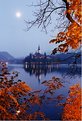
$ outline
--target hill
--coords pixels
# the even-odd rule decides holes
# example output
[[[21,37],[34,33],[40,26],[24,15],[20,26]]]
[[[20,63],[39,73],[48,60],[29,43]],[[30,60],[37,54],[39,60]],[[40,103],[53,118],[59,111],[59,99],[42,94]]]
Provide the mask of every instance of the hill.
[[[8,61],[16,59],[15,58],[7,52],[0,52],[0,61]]]

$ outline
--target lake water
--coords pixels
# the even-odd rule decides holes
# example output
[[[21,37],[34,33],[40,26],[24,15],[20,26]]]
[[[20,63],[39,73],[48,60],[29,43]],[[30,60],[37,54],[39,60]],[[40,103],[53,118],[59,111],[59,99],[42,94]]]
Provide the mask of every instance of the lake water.
[[[63,85],[61,88],[55,90],[55,92],[53,96],[56,98],[59,95],[64,95],[62,96],[66,98],[64,98],[59,102],[62,102],[60,103],[65,102],[67,95],[68,97],[69,87],[77,83],[81,84],[81,69],[80,65],[66,65],[62,64],[64,65],[54,65],[54,66],[49,68],[49,71],[48,69],[40,70],[39,68],[39,70],[24,69],[23,65],[9,65],[9,67],[8,67],[10,72],[17,71],[19,72],[19,77],[15,78],[18,80],[19,79],[25,82],[34,90],[44,90],[45,86],[41,83],[45,80],[51,80],[52,78],[53,77],[60,78],[60,80]],[[51,120],[60,120],[62,115],[63,110],[63,106],[56,106],[58,105],[58,101],[56,100],[54,101],[50,100],[52,101],[45,103],[47,102],[44,102],[39,110],[40,111],[45,113],[46,117],[47,117]],[[34,109],[36,108],[34,107],[33,107]]]

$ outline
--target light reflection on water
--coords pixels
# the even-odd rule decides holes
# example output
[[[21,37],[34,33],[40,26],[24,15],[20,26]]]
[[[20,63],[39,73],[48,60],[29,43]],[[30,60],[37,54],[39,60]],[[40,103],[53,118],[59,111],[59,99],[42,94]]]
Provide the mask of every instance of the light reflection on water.
[[[51,70],[46,69],[42,70],[38,69],[37,70],[29,69],[25,69],[24,70],[23,65],[10,65],[9,68],[10,72],[14,71],[18,71],[19,73],[19,77],[16,78],[19,79],[20,79],[25,82],[34,90],[44,89],[45,88],[44,85],[40,84],[45,80],[49,80],[53,78],[51,77],[55,77],[53,76],[60,78],[61,82],[63,83],[63,87],[59,88],[61,89],[56,90],[54,95],[55,97],[61,94],[66,97],[68,96],[69,87],[74,84],[79,83],[80,83],[81,79],[81,69],[79,65],[76,66],[76,64],[73,68],[73,66],[65,65],[56,65],[53,67],[49,69]],[[54,121],[54,119],[56,120],[61,119],[62,109],[63,109],[62,106],[57,106],[57,102],[52,103],[52,102],[48,104],[44,103],[41,108],[40,111],[44,111],[48,117],[52,120],[53,119]],[[63,103],[65,100],[64,98]]]
[[[40,85],[42,81],[51,79],[53,76],[58,77],[64,82],[67,84],[68,83],[70,84],[71,82],[71,85],[79,81],[80,83],[81,78],[80,80],[81,70],[80,66],[76,66],[76,64],[74,68],[70,67],[72,66],[66,65],[59,65],[59,67],[55,65],[54,68],[49,69],[51,70],[44,69],[46,70],[41,70],[39,69],[35,70],[31,69],[27,69],[27,70],[23,68],[23,65],[18,65],[14,64],[16,65],[9,65],[9,69],[12,73],[12,71],[17,71],[19,72],[19,76],[18,78],[24,81],[30,86],[32,87],[30,88],[36,89],[40,88]]]

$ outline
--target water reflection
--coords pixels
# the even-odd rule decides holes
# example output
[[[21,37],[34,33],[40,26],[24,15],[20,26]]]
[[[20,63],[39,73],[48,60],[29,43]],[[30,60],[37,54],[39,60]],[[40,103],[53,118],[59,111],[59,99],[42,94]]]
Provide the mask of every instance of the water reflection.
[[[31,97],[31,101],[37,101],[39,103],[38,101],[40,100],[37,100],[42,98],[43,102],[40,107],[40,108],[36,105],[35,107],[35,105],[31,107],[32,109],[32,113],[36,110],[41,111],[39,112],[44,112],[49,119],[54,120],[54,119],[57,120],[61,119],[62,112],[63,110],[63,106],[57,106],[58,104],[59,99],[63,99],[59,101],[62,103],[66,102],[65,101],[65,98],[62,97],[67,97],[68,95],[69,87],[77,82],[79,83],[80,79],[81,67],[78,65],[66,65],[62,64],[64,65],[56,65],[40,66],[35,67],[37,68],[32,67],[28,68],[27,66],[23,68],[24,67],[18,66],[19,65],[9,67],[11,72],[15,70],[21,73],[19,73],[19,78],[27,83],[27,85],[29,85],[34,91],[35,94],[35,90],[37,95],[32,94],[32,96],[30,93]],[[50,90],[52,86],[52,89],[55,89],[55,92],[52,96],[52,92]],[[57,82],[52,79],[56,79],[59,78],[60,78],[59,82],[57,79]],[[46,86],[46,83],[49,87],[49,88],[44,86],[44,83]],[[55,88],[52,84],[54,82],[56,83],[53,85],[56,85]],[[36,99],[38,93],[39,97]],[[47,80],[45,83],[42,81],[44,81]],[[72,77],[70,80],[69,77]],[[46,91],[47,92],[49,92],[47,95]],[[44,95],[45,94],[45,99],[44,97],[43,93]],[[44,90],[45,92],[44,94],[43,92]],[[51,97],[49,97],[50,95],[51,93]],[[26,111],[28,111],[27,113],[30,111],[28,110]],[[73,76],[77,75],[76,76],[76,77]],[[54,77],[56,78],[51,78]],[[63,77],[63,82],[62,80]],[[62,87],[61,85],[62,83]],[[60,89],[59,87],[60,85]],[[36,89],[37,90],[38,90],[37,92]],[[53,99],[54,97],[54,101]],[[57,100],[58,98],[58,102]],[[52,80],[54,81],[51,81]],[[50,83],[47,83],[48,82]],[[51,85],[48,85],[49,84]],[[57,86],[57,89],[56,87]]]
[[[57,65],[43,65],[45,66],[36,65],[35,67],[31,66],[33,67],[29,67],[26,65],[24,66],[24,70],[28,73],[29,73],[30,76],[35,75],[38,79],[39,82],[41,79],[41,75],[44,75],[45,76],[50,73],[56,72],[57,74],[57,72],[62,74],[62,76],[66,76],[67,75],[71,77],[72,76],[77,75],[81,75],[81,66],[79,65],[73,64],[75,65],[71,64],[73,65],[61,64],[63,65],[59,64],[55,64]]]

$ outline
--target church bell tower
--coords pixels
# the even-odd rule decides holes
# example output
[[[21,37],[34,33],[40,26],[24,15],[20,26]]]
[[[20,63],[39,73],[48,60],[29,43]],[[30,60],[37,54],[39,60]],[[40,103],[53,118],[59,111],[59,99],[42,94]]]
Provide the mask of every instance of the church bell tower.
[[[38,46],[38,53],[40,53],[40,46]]]

